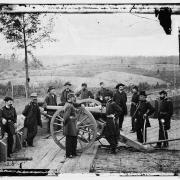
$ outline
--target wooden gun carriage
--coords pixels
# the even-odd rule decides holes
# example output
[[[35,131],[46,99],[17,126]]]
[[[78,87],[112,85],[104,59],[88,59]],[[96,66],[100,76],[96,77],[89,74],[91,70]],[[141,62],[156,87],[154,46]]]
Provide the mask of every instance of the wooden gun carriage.
[[[83,104],[86,106],[84,107],[79,107],[76,115],[77,119],[78,139],[77,151],[84,151],[90,147],[95,141],[100,140],[103,136],[103,130],[106,125],[106,108],[102,106],[100,102],[94,99],[88,98],[90,99],[77,100],[78,105],[79,104]],[[65,137],[63,134],[63,125],[64,119],[63,121],[64,106],[47,106],[46,109],[49,110],[54,110],[54,115],[52,116],[45,114],[44,115],[51,119],[50,127],[51,135],[55,143],[61,148],[65,150]],[[144,151],[148,150],[147,146],[143,146],[143,145],[126,137],[126,136],[121,133],[120,134],[120,142],[139,150]]]

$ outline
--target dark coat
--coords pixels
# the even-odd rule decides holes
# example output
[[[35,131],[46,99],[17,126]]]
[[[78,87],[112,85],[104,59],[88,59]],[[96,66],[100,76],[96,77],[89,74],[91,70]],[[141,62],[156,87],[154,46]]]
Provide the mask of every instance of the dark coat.
[[[136,108],[137,103],[138,105],[139,98],[139,94],[137,93],[133,93],[133,95],[131,101],[130,115],[131,116],[133,116],[135,112]]]
[[[76,125],[77,117],[76,119],[75,114],[76,110],[72,103],[68,103],[68,101],[65,105],[64,116],[63,114],[64,124],[64,135],[67,136],[77,136],[78,131],[77,130]]]
[[[40,111],[39,106],[35,103],[32,102],[30,103],[29,104],[25,106],[25,108],[22,113],[25,116],[24,127],[28,129],[28,133],[27,137],[32,138],[30,137],[35,137],[35,136],[37,133],[37,127],[38,125],[42,127],[42,124]]]
[[[48,105],[57,106],[57,96],[55,95],[53,95],[49,93],[46,97],[45,100],[45,105]],[[55,111],[53,110],[47,110],[47,114],[52,115],[53,115]]]
[[[126,104],[127,100],[127,96],[125,92],[123,91],[121,94],[118,90],[114,93],[113,100],[122,108],[123,112],[123,115],[127,115],[127,105]]]
[[[73,92],[73,91],[69,89],[69,90],[68,92],[65,88],[62,92],[60,100],[61,100],[62,105],[64,105],[67,101],[67,96],[68,94]]]
[[[14,123],[16,123],[17,119],[17,116],[16,111],[14,107],[7,108],[5,105],[1,110],[0,108],[0,122],[2,129],[2,134],[4,134],[4,132],[10,133],[9,132],[12,134],[15,134],[15,130]],[[7,120],[8,122],[4,125],[2,124],[2,120],[3,118]]]
[[[107,117],[106,120],[106,125],[104,129],[103,133],[106,137],[111,136],[117,136],[119,131],[118,130],[118,126],[116,120],[118,119],[114,119],[111,117]],[[121,114],[122,114],[122,108],[119,106],[113,101],[109,101],[108,103],[107,101],[106,108],[106,115],[116,115],[114,116]]]
[[[146,101],[139,101],[139,103],[137,105],[136,111],[134,115],[135,120],[136,118],[135,128],[136,130],[139,129],[143,128],[144,126],[145,119],[143,118],[144,114],[148,114],[146,115],[148,116],[152,115],[155,111],[154,107],[148,102]],[[150,125],[148,117],[147,116],[146,123],[145,127],[150,127]]]
[[[171,100],[166,98],[167,99],[160,100],[158,103],[158,120],[164,119],[165,121],[164,126],[165,130],[169,130],[170,128],[170,124],[171,118],[173,114],[173,104]],[[160,122],[160,126],[162,125]]]
[[[76,93],[76,96],[79,97],[80,95],[80,99],[85,99],[89,98],[89,97],[93,99],[94,97],[91,91],[90,91],[86,89],[82,90],[84,89],[82,89]]]

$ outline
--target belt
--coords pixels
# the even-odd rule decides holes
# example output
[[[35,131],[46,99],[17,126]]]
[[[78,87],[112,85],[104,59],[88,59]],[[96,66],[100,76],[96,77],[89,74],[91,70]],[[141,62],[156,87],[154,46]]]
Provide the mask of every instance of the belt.
[[[113,118],[116,117],[112,114],[105,116],[109,118]]]

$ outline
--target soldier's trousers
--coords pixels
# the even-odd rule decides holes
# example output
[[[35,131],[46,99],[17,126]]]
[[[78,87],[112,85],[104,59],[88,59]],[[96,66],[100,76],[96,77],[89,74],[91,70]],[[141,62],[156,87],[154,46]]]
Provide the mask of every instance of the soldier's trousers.
[[[67,134],[66,139],[66,157],[69,157],[71,155],[76,155],[77,141],[77,136],[68,136]]]
[[[119,129],[121,129],[123,124],[124,119],[124,115],[119,115]]]
[[[135,131],[135,118],[133,116],[131,119],[132,127],[132,131]]]
[[[112,151],[116,151],[115,150],[117,146],[117,139],[116,135],[112,136],[107,136],[105,137],[108,142],[110,145]]]
[[[144,128],[139,128],[136,130],[137,136],[138,143],[139,141],[141,143],[146,142],[147,138],[147,129],[145,128],[145,132],[144,129]],[[143,133],[144,133],[144,137],[143,138]]]
[[[159,136],[158,140],[164,140],[168,139],[168,134],[167,130],[163,129],[164,128],[159,128]],[[169,146],[168,145],[168,140],[167,142],[163,142],[163,144],[165,147]],[[158,142],[157,145],[159,146],[163,145],[162,144],[161,142]]]

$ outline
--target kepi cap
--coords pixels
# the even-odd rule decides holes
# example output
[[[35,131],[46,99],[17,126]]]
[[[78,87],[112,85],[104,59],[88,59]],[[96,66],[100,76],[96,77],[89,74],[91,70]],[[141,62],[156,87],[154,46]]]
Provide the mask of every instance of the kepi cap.
[[[4,99],[5,102],[12,101],[14,100],[10,97],[6,96]]]

